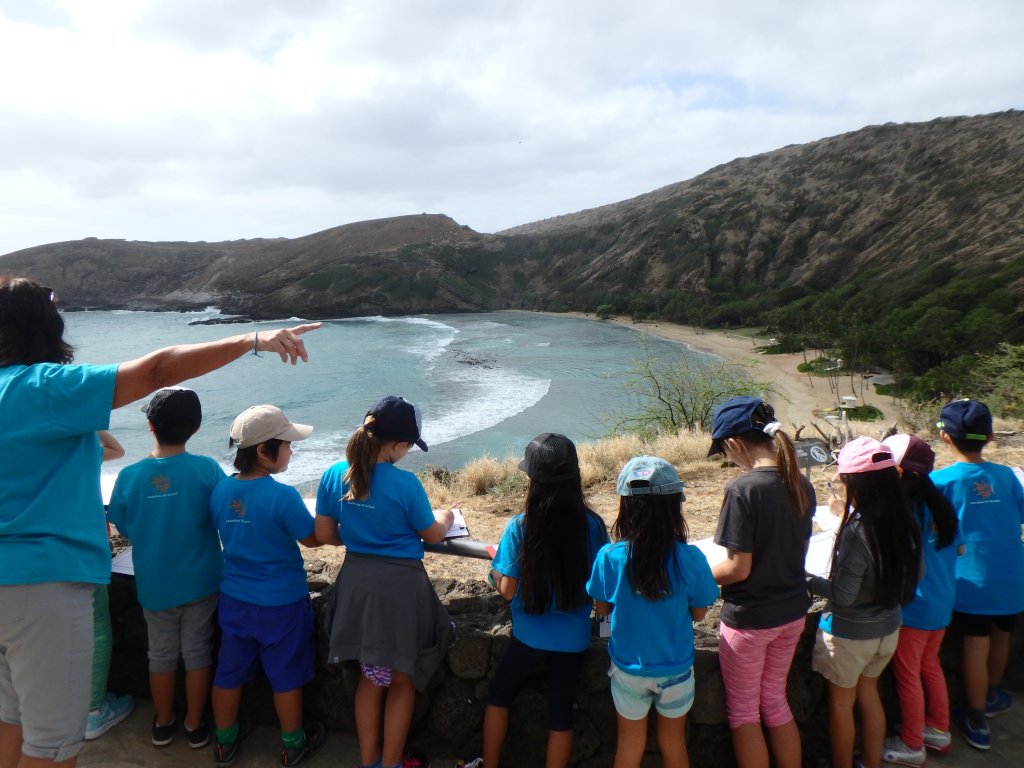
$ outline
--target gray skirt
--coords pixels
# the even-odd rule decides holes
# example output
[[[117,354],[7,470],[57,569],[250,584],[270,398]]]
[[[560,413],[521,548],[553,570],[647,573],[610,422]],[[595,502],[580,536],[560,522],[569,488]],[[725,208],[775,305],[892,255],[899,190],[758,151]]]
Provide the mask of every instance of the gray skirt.
[[[328,664],[356,660],[364,664],[387,666],[409,675],[416,689],[422,692],[440,665],[453,638],[448,612],[435,594],[421,560],[378,556],[348,552],[335,585],[333,609],[327,617],[329,639]]]

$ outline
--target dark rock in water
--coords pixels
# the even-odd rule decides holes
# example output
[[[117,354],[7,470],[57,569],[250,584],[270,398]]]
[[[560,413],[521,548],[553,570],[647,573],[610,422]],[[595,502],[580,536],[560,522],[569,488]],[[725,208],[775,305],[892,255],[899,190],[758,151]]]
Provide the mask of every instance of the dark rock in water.
[[[252,318],[248,316],[234,316],[230,317],[221,317],[193,320],[188,322],[188,326],[218,325],[240,324],[253,322]]]

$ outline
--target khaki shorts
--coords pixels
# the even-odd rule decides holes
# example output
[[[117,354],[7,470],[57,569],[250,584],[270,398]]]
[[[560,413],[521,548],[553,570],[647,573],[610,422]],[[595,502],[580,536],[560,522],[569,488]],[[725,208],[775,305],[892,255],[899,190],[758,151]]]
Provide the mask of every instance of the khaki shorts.
[[[896,650],[899,634],[897,630],[883,637],[874,639],[850,639],[835,636],[824,632],[819,628],[817,632],[812,661],[812,668],[837,686],[844,688],[854,688],[860,677],[876,678],[880,676]]]

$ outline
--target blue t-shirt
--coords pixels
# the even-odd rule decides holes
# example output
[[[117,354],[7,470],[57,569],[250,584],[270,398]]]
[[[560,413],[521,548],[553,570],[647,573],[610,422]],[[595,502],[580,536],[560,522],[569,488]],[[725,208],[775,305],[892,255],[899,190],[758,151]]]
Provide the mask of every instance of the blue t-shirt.
[[[0,420],[7,449],[0,469],[0,584],[24,584],[62,581],[109,584],[111,561],[99,482],[101,456],[95,431],[108,429],[118,366],[66,365],[43,363],[0,367]]]
[[[669,563],[671,593],[659,601],[648,600],[634,591],[627,576],[628,543],[623,541],[607,545],[599,551],[587,589],[593,599],[613,604],[609,655],[617,667],[631,674],[646,677],[659,677],[680,674],[692,668],[695,653],[690,609],[711,606],[719,596],[719,590],[705,556],[697,547],[677,542],[675,546],[675,565]]]
[[[147,610],[158,611],[180,606],[219,591],[223,561],[219,539],[210,517],[210,500],[213,489],[226,475],[214,459],[185,453],[163,458],[147,458],[124,468],[119,474],[111,495],[107,515],[108,521],[132,542],[136,584],[139,603]]]
[[[946,628],[951,620],[955,597],[956,568],[958,557],[958,551],[963,542],[959,529],[953,543],[941,550],[937,549],[938,532],[927,504],[920,502],[914,512],[914,520],[923,520],[922,547],[924,574],[917,584],[915,596],[911,603],[902,607],[902,620],[904,625],[912,628],[931,631]]]
[[[551,609],[542,614],[532,614],[525,612],[518,588],[511,602],[513,625],[513,636],[525,644],[535,649],[566,652],[579,652],[587,649],[590,644],[590,620],[592,605],[589,600],[573,611]],[[520,579],[520,562],[523,539],[523,514],[518,514],[509,520],[502,535],[492,567],[508,577]],[[586,577],[598,552],[608,541],[608,535],[603,521],[596,515],[588,514],[588,560]]]
[[[959,462],[932,473],[930,477],[957,512],[966,553],[956,563],[956,611],[984,615],[1010,615],[1024,610],[1024,544],[1021,539],[1021,526],[1024,521],[1024,489],[1010,468],[989,462],[973,463]]]
[[[339,523],[339,535],[348,551],[365,554],[422,560],[424,553],[423,543],[418,532],[431,527],[436,521],[425,490],[416,476],[389,463],[377,463],[372,471],[368,498],[358,501],[343,501],[342,497],[348,490],[342,479],[348,467],[347,462],[342,461],[335,464],[324,472],[318,489],[316,509],[317,515],[331,517]]]
[[[314,521],[296,489],[278,482],[269,477],[243,481],[231,476],[221,480],[214,490],[211,499],[211,514],[223,545],[224,565],[221,592],[238,600],[265,606],[285,605],[298,601],[309,594],[302,558],[297,541],[313,534]]]

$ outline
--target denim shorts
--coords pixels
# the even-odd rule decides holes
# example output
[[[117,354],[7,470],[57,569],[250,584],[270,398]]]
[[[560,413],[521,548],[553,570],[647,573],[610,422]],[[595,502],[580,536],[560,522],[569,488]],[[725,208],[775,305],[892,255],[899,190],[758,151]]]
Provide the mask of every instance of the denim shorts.
[[[681,674],[658,677],[642,677],[628,673],[612,664],[609,674],[611,681],[610,685],[614,704],[618,714],[626,720],[640,720],[646,717],[653,703],[659,715],[668,718],[677,718],[685,716],[693,706],[695,685],[692,668]]]

